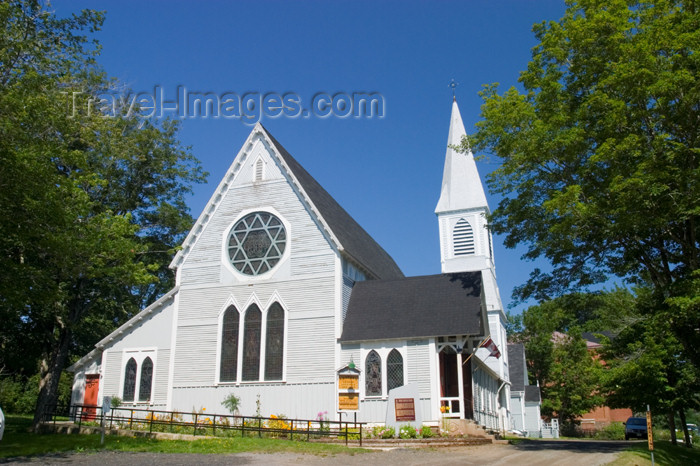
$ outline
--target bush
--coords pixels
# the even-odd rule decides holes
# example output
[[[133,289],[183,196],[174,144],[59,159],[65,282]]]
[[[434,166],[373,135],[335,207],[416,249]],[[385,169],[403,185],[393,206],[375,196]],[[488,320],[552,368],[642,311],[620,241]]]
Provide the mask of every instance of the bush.
[[[0,378],[0,405],[5,413],[16,414],[32,414],[35,410],[39,389],[39,374],[36,374],[31,377],[27,378],[20,376],[7,376]],[[70,405],[72,382],[72,376],[67,373],[63,373],[59,379],[58,400],[58,405]]]
[[[594,438],[598,439],[611,440],[624,440],[625,436],[625,425],[621,422],[613,422],[611,423],[595,433]]]
[[[431,427],[429,426],[423,425],[420,430],[420,437],[423,438],[430,438],[434,435]]]
[[[404,424],[406,425],[401,426],[399,430],[399,437],[402,439],[411,439],[416,438],[417,434],[416,430],[413,426],[409,424]]]

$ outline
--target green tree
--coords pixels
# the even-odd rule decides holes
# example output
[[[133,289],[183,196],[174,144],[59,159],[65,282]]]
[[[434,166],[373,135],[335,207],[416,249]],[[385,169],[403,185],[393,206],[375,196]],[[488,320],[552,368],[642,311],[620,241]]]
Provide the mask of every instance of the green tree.
[[[645,412],[648,405],[654,413],[663,413],[667,415],[671,429],[674,429],[674,413],[680,413],[683,421],[685,411],[698,408],[700,401],[700,380],[696,371],[686,359],[682,346],[671,330],[668,320],[642,308],[655,305],[650,290],[639,290],[637,318],[628,320],[628,325],[621,328],[616,338],[606,343],[603,352],[606,365],[602,391],[606,394],[607,404],[613,407],[628,407],[637,412]]]
[[[483,89],[482,119],[470,139],[473,149],[491,152],[503,163],[489,178],[490,188],[504,197],[490,219],[494,232],[505,234],[506,246],[527,245],[526,259],[547,258],[552,265],[551,271],[535,270],[516,294],[519,299],[533,297],[541,301],[607,280],[611,276],[651,286],[656,302],[653,312],[667,316],[673,332],[696,367],[700,366],[700,334],[696,328],[700,318],[699,304],[688,291],[699,286],[696,281],[700,254],[698,236],[700,194],[700,11],[694,0],[609,0],[569,0],[567,11],[560,21],[535,24],[534,31],[539,43],[533,50],[532,60],[519,78],[523,91],[512,88],[499,95],[497,84]]]
[[[571,425],[575,420],[595,407],[603,404],[603,398],[600,393],[601,363],[588,350],[585,341],[578,330],[574,329],[569,334],[559,336],[553,345],[547,383],[541,386],[542,396],[542,413],[546,415],[556,415],[565,424]]]
[[[103,19],[102,13],[87,11],[59,20],[36,0],[0,2],[0,19],[6,32],[0,40],[0,245],[0,319],[4,324],[0,339],[0,364],[14,374],[29,376],[39,370],[39,392],[34,419],[37,423],[46,407],[56,403],[60,375],[75,353],[83,353],[107,332],[138,311],[141,305],[172,286],[172,277],[166,266],[172,253],[191,223],[184,200],[191,183],[203,181],[204,175],[197,160],[176,139],[177,125],[172,122],[156,123],[124,112],[110,119],[88,109],[87,100],[112,84],[94,62],[99,46],[81,33],[98,31]],[[69,108],[75,95],[76,108]]]

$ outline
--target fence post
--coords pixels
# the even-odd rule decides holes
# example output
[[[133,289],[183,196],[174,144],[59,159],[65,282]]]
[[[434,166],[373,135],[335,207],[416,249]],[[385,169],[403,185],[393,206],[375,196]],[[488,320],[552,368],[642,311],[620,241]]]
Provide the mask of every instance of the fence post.
[[[215,436],[216,434],[216,415],[214,415],[213,420],[212,428],[213,430],[212,434]]]
[[[244,415],[242,419],[241,430],[241,437],[245,437],[245,430],[246,424],[245,419],[246,419]]]
[[[346,421],[345,426],[345,433],[346,447],[348,444],[348,424]]]
[[[152,433],[153,421],[154,414],[153,411],[150,411],[150,418],[149,429],[149,433]]]
[[[258,428],[259,438],[262,438],[262,418],[258,417]]]
[[[110,412],[110,423],[109,427],[111,431],[112,428],[113,419],[114,415],[114,412],[116,408],[112,408]]]
[[[133,417],[134,413],[133,408],[130,412],[130,416],[129,429],[132,430],[133,422]]]
[[[79,422],[79,433],[81,428],[82,422],[83,412],[83,408],[81,405],[80,409]]]
[[[198,413],[195,413],[194,422],[194,434],[192,435],[196,436],[197,422],[198,417]]]
[[[310,441],[310,428],[311,422],[309,421],[307,421],[307,442]]]
[[[362,447],[362,437],[363,425],[364,424],[360,423],[359,434],[359,446]]]
[[[173,430],[173,424],[174,412],[171,412],[169,427],[170,427],[170,431],[172,434]]]
[[[294,424],[294,420],[291,420],[290,425],[290,440],[293,440]]]

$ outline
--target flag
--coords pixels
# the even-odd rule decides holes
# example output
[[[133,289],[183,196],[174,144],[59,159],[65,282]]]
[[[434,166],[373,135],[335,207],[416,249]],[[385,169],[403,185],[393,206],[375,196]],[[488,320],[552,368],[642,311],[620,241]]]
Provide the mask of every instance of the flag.
[[[482,347],[483,347],[490,351],[490,356],[494,356],[497,358],[499,358],[501,354],[497,346],[493,341],[490,336],[482,345]]]

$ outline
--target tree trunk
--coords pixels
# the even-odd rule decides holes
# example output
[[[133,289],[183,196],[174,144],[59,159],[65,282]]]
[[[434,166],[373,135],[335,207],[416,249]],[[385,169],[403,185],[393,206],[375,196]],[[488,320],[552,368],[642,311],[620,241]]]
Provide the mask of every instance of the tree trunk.
[[[668,414],[668,422],[670,431],[671,441],[672,445],[677,445],[677,441],[675,429],[675,412],[674,410],[670,410]]]
[[[64,327],[60,329],[54,349],[47,358],[42,361],[42,365],[40,373],[40,387],[32,427],[36,431],[39,425],[44,419],[47,413],[54,409],[57,403],[59,382],[60,377],[68,357],[71,338],[71,331]]]
[[[689,432],[687,426],[685,414],[683,409],[679,409],[679,414],[681,422],[681,425],[683,429],[685,442],[685,446],[688,448],[692,448]]]

